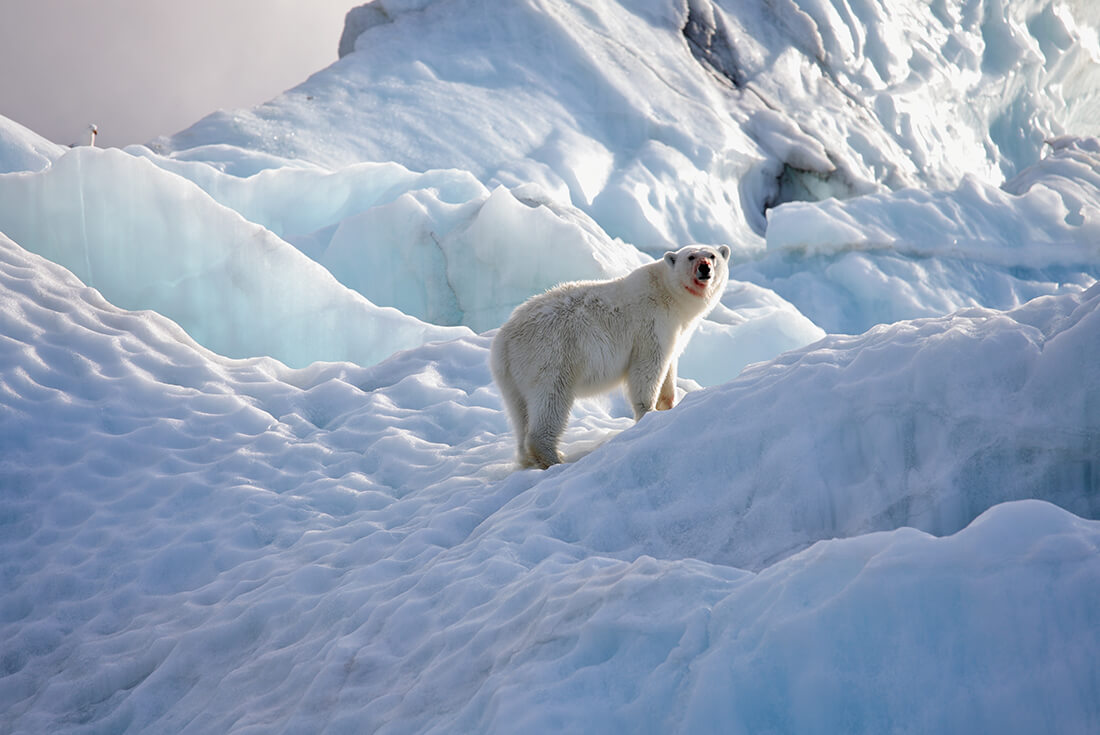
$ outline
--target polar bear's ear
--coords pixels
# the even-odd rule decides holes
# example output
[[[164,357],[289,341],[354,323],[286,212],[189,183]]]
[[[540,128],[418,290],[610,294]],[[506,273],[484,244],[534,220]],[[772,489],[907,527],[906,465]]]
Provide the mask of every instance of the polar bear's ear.
[[[675,251],[667,251],[664,255],[664,261],[670,266],[675,266],[676,256],[677,255]]]
[[[728,261],[730,256],[731,250],[727,245],[722,245],[718,247],[719,253],[723,259]]]

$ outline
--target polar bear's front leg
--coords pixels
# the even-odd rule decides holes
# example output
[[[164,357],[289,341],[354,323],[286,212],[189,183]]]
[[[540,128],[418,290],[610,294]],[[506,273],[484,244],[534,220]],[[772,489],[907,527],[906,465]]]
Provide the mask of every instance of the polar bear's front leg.
[[[663,375],[659,353],[654,346],[654,350],[635,350],[635,355],[628,369],[627,382],[628,393],[631,401],[636,421],[641,419],[644,414],[655,409]]]
[[[673,407],[675,400],[675,387],[677,372],[676,360],[674,358],[670,363],[661,386],[659,394],[655,406],[657,410],[667,410]]]

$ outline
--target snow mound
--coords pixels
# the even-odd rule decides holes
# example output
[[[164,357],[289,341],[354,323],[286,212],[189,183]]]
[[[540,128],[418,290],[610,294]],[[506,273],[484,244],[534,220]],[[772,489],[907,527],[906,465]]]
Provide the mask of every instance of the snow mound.
[[[954,536],[938,539],[909,529],[820,544],[757,576],[714,607],[706,629],[708,648],[693,665],[680,731],[837,733],[981,731],[1017,732],[1092,730],[1096,725],[1095,688],[1074,686],[1095,676],[1095,664],[1087,660],[1100,639],[1087,621],[1095,604],[1097,575],[1098,527],[1038,500],[997,505]],[[1036,632],[1050,625],[1082,635],[1079,646],[1055,633],[1052,650]],[[1066,567],[1050,574],[1050,566]]]
[[[702,320],[681,355],[678,367],[679,374],[690,378],[703,386],[719,385],[737,376],[746,365],[772,359],[782,353],[814,343],[825,336],[825,332],[773,291],[745,282],[730,280],[720,302],[706,319]]]
[[[470,337],[408,351],[370,369],[335,363],[294,370],[269,359],[232,360],[210,353],[162,316],[119,310],[62,269],[0,237],[0,494],[0,558],[5,559],[0,600],[0,700],[10,732],[515,732],[699,732],[944,730],[959,725],[975,731],[1090,731],[1100,724],[1090,688],[1099,638],[1093,612],[1100,603],[1100,525],[1037,499],[996,505],[945,539],[908,528],[819,543],[791,556],[788,514],[768,517],[766,491],[740,526],[720,498],[743,495],[753,475],[734,466],[746,455],[775,469],[783,431],[794,449],[781,502],[798,511],[800,548],[834,530],[866,526],[866,513],[812,475],[879,470],[886,492],[861,486],[878,506],[900,486],[918,487],[930,455],[950,472],[971,467],[974,447],[985,447],[979,472],[922,502],[895,504],[881,522],[940,518],[946,526],[1007,495],[981,483],[987,470],[1019,487],[1040,482],[1079,506],[1096,501],[1095,468],[1088,497],[1079,495],[1096,454],[1097,337],[1100,291],[1039,301],[1009,314],[977,313],[883,329],[860,340],[838,340],[754,369],[727,387],[696,393],[681,408],[650,418],[574,465],[510,474],[507,426],[486,368],[487,337]],[[756,574],[691,557],[666,541],[666,512],[698,525],[705,537],[723,516],[743,558],[785,557]],[[572,455],[631,424],[592,402],[580,403],[565,443]],[[904,464],[906,427],[933,418],[944,383],[967,417],[947,436],[914,433],[912,468]],[[841,400],[859,391],[872,430],[839,433],[797,425],[806,412],[835,417]],[[618,530],[648,517],[636,535],[661,554],[627,559],[594,550],[624,537]],[[1052,415],[1061,410],[1062,473],[1051,465]],[[633,492],[618,491],[603,467],[645,476]],[[990,417],[1027,418],[1020,439]],[[791,397],[763,410],[748,411],[776,395],[786,385]],[[585,517],[568,516],[582,495],[593,501]],[[904,386],[925,387],[908,411]],[[943,364],[949,342],[959,343],[960,356]],[[731,415],[747,428],[730,434]],[[869,369],[882,356],[890,370]]]

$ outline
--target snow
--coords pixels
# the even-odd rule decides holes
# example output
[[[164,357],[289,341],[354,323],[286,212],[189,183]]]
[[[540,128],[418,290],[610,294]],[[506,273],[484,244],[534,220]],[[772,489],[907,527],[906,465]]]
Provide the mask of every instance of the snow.
[[[7,173],[15,171],[37,171],[45,168],[63,153],[62,147],[51,142],[43,137],[5,117],[0,116],[0,173]]]
[[[870,730],[900,722],[1026,731],[1033,722],[1071,731],[1095,723],[1095,697],[1075,683],[1094,677],[1100,526],[1049,503],[1094,516],[1100,411],[1063,387],[1067,378],[1096,385],[1100,290],[1036,301],[1010,314],[985,311],[884,328],[861,338],[840,338],[753,369],[723,388],[692,394],[679,413],[653,415],[571,466],[510,474],[511,439],[486,367],[486,336],[408,351],[373,368],[326,363],[295,371],[267,358],[228,360],[200,347],[162,316],[119,310],[71,275],[4,240],[3,246],[5,567],[5,706],[20,731],[149,730],[189,731],[320,730],[510,731],[524,723],[545,730],[777,729],[831,731],[851,717]],[[565,451],[580,454],[630,423],[591,401],[579,406]],[[861,413],[844,414],[853,394],[866,397]],[[989,355],[1005,362],[992,377],[981,369]],[[904,526],[926,526],[955,535],[938,538]],[[981,690],[979,700],[959,693],[960,681]],[[944,414],[955,423],[941,433],[936,418]],[[805,409],[826,419],[806,424]]]
[[[60,148],[0,117],[0,713],[0,733],[1021,732],[1100,731],[1100,353],[1100,18],[1088,1],[944,2],[526,0],[488,8],[475,0],[378,0],[349,13],[338,62],[263,106],[215,113],[182,133],[128,149]],[[512,437],[486,362],[494,330],[522,300],[563,280],[615,277],[690,241],[731,246],[733,275],[717,309],[699,325],[680,362],[679,405],[638,422],[620,393],[577,402],[562,443],[567,462],[544,472],[515,470]]]

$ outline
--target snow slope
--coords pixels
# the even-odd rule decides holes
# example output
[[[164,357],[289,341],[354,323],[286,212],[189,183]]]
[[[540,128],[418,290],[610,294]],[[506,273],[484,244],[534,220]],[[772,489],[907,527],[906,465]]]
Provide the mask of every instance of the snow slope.
[[[0,124],[0,733],[665,733],[1100,732],[1100,117],[1100,17],[1086,0],[1002,2],[610,0],[377,0],[350,12],[338,63],[256,110],[218,112],[177,135],[125,150],[61,149],[3,117]],[[578,402],[563,441],[568,463],[543,471],[514,471],[512,438],[486,363],[493,330],[526,297],[564,279],[613,277],[689,241],[730,244],[736,254],[730,286],[681,359],[681,404],[635,423],[621,394]]]

